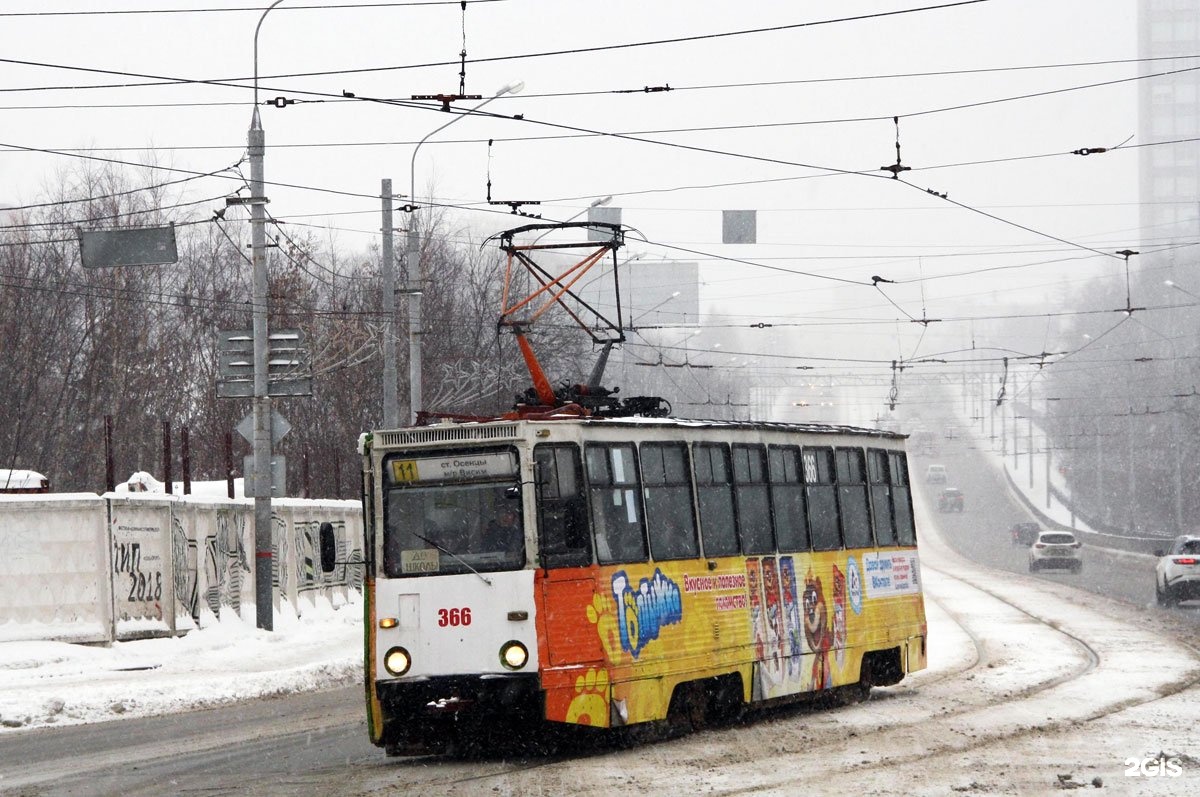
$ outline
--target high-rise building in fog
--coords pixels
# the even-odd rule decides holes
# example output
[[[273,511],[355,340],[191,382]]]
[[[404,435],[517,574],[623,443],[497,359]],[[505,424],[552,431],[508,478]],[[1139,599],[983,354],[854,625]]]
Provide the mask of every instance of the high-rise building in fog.
[[[1187,70],[1172,75],[1145,79],[1139,83],[1139,117],[1137,143],[1144,144],[1193,139],[1187,143],[1145,146],[1140,149],[1139,178],[1141,245],[1142,250],[1200,240],[1200,142],[1194,141],[1200,134],[1200,70],[1200,60],[1194,57],[1200,54],[1200,0],[1138,0],[1138,55],[1144,60],[1141,65],[1141,75]]]

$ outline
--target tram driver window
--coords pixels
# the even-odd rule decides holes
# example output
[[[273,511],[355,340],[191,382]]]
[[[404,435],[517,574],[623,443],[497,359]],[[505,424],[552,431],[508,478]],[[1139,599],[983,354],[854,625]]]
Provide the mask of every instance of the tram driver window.
[[[647,549],[640,505],[640,490],[633,444],[600,445],[591,443],[584,449],[589,489],[589,504],[598,560],[601,564],[646,561]]]
[[[542,566],[547,568],[558,567],[585,566],[592,562],[589,530],[587,523],[586,501],[582,486],[579,449],[572,445],[537,445],[534,452],[535,472],[537,488],[539,535]]]

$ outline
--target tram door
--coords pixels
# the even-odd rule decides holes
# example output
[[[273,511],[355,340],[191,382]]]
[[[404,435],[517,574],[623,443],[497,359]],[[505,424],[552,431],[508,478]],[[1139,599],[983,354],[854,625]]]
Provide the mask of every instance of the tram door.
[[[572,444],[540,444],[534,451],[538,507],[537,515],[542,601],[541,613],[544,623],[549,658],[547,662],[551,667],[592,663],[598,665],[603,661],[604,655],[595,625],[588,621],[587,613],[595,593],[595,576],[579,448]]]

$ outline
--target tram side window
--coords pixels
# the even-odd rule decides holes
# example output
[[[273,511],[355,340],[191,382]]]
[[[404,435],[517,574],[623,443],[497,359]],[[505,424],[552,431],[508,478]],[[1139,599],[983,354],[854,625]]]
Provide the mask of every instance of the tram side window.
[[[691,481],[689,477],[686,446],[679,444],[643,444],[640,449],[645,507],[651,554],[656,561],[699,557]]]
[[[772,447],[769,451],[769,474],[775,533],[780,552],[808,551],[810,545],[800,465],[800,451],[798,447]]]
[[[868,502],[863,450],[855,448],[842,448],[835,451],[840,510],[845,544],[846,548],[863,548],[872,547],[874,543]]]
[[[585,452],[592,523],[595,534],[598,560],[603,564],[643,561],[648,557],[641,512],[638,505],[640,492],[633,444],[598,445],[589,443]]]
[[[720,444],[698,444],[693,449],[693,461],[700,513],[701,533],[705,555],[709,557],[737,555],[738,550],[728,449]]]
[[[877,542],[880,547],[892,546],[896,544],[896,530],[893,518],[892,501],[887,452],[880,450],[869,450],[867,456],[869,488]]]
[[[579,449],[573,445],[541,445],[535,447],[534,456],[537,491],[540,550],[542,566],[547,568],[556,567],[585,566],[592,561],[586,510],[586,500],[582,487]]]
[[[834,479],[833,450],[826,448],[806,448],[802,453],[810,529],[814,550],[833,550],[841,547],[842,543],[838,517],[837,494]]]
[[[889,452],[889,474],[892,491],[897,538],[900,545],[915,545],[916,541],[909,475],[906,458],[903,452]]]
[[[775,543],[771,521],[771,515],[766,474],[765,452],[762,446],[736,445],[732,447],[737,525],[743,554],[766,554],[775,552]]]

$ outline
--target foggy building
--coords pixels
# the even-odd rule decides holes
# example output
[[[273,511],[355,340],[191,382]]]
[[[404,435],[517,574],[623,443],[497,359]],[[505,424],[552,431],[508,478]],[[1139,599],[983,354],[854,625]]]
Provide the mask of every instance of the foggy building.
[[[1141,245],[1144,249],[1197,239],[1200,232],[1197,203],[1200,199],[1200,142],[1141,147],[1139,158],[1139,181]],[[1138,55],[1140,59],[1167,59],[1143,61],[1140,66],[1141,74],[1146,75],[1196,68],[1195,54],[1200,53],[1200,0],[1138,0]],[[1139,83],[1139,117],[1137,141],[1142,144],[1195,138],[1200,130],[1200,71],[1183,71],[1177,74],[1144,80]]]

